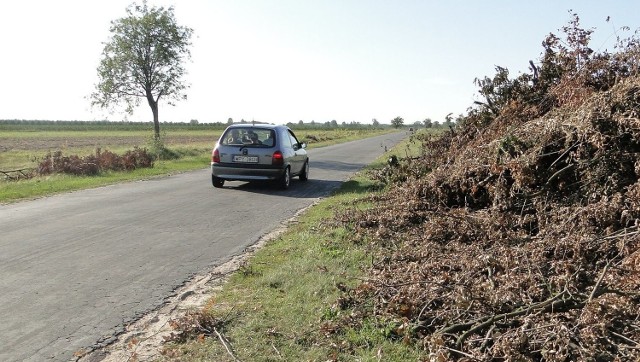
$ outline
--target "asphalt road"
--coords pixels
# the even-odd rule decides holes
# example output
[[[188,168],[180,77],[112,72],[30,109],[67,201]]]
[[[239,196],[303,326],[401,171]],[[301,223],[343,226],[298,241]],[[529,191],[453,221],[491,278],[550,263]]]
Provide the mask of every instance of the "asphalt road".
[[[193,276],[221,264],[235,256],[303,208],[329,193],[356,172],[407,135],[403,132],[308,151],[311,159],[310,181],[301,182],[295,178],[289,190],[276,190],[268,186],[227,181],[224,189],[213,189],[208,169],[154,179],[68,193],[35,200],[0,206],[0,361],[68,361],[74,359],[74,352],[87,348],[91,349],[111,343],[127,324],[162,305],[163,301]]]

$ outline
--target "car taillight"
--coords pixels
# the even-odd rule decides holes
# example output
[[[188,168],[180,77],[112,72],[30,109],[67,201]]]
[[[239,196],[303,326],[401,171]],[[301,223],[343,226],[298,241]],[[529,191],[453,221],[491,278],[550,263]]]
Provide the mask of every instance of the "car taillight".
[[[220,161],[220,157],[218,149],[217,148],[213,150],[211,160],[215,163],[219,163]]]
[[[275,165],[283,165],[284,163],[284,157],[281,151],[275,151],[272,156],[272,164]]]

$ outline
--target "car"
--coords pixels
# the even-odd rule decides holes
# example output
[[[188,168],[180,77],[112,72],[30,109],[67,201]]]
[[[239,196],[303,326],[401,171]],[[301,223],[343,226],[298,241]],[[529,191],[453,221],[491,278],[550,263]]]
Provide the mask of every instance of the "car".
[[[222,188],[225,181],[269,181],[274,183],[281,189],[289,188],[292,177],[298,177],[302,181],[307,181],[309,177],[309,159],[306,149],[306,143],[300,142],[291,129],[283,125],[261,124],[232,124],[227,127],[212,150],[211,161],[212,184],[216,188]]]

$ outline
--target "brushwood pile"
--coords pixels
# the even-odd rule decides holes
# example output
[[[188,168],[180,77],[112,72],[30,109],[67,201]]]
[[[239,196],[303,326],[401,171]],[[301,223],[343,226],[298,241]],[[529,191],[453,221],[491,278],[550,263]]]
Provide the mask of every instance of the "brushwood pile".
[[[458,117],[455,127],[440,136],[417,134],[412,141],[422,144],[422,156],[399,158],[398,164],[376,172],[375,177],[388,185],[385,193],[370,197],[376,206],[366,210],[352,209],[338,216],[338,221],[353,231],[353,242],[370,244],[375,252],[368,278],[345,293],[335,305],[348,312],[322,327],[337,336],[344,328],[357,328],[366,318],[391,327],[387,336],[423,349],[427,361],[640,361],[640,72],[640,47],[637,38],[619,39],[615,52],[595,53],[588,45],[592,31],[581,29],[576,15],[563,30],[565,38],[550,34],[543,43],[544,51],[538,64],[532,63],[530,71],[511,80],[505,68],[497,67],[495,77],[475,80],[483,99],[472,106],[467,115]]]

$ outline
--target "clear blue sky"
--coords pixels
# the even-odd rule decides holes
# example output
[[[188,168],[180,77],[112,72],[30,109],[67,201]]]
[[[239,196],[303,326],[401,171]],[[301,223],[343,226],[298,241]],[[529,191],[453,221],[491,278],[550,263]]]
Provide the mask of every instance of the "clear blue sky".
[[[549,32],[555,33],[570,20],[569,8],[578,13],[583,28],[596,28],[591,45],[596,50],[611,50],[621,27],[640,28],[640,1],[552,0],[523,1],[517,0],[485,1],[370,0],[148,0],[149,5],[174,6],[178,23],[194,29],[192,60],[187,66],[188,99],[173,106],[161,103],[160,121],[224,122],[228,119],[280,123],[303,121],[371,122],[374,118],[385,124],[398,115],[408,124],[428,118],[441,122],[448,113],[463,114],[477,97],[474,79],[495,75],[495,65],[506,66],[514,77],[527,70],[529,60],[538,61],[542,51],[541,42]],[[0,6],[0,119],[11,119],[151,121],[151,111],[145,103],[131,116],[92,109],[87,98],[97,81],[97,69],[104,41],[108,41],[110,21],[124,16],[130,0],[24,0],[3,2]]]

